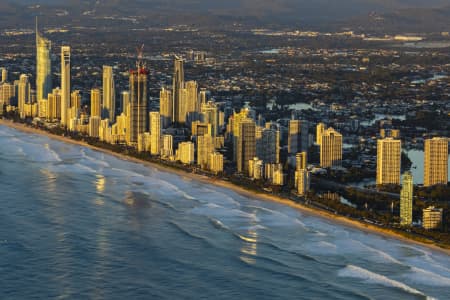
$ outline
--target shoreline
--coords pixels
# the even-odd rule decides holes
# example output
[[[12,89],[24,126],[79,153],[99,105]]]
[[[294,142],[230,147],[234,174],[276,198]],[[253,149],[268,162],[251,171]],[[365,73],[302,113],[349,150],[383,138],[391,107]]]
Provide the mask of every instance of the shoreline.
[[[265,201],[269,201],[288,206],[301,212],[316,217],[350,228],[360,230],[366,233],[373,234],[384,237],[428,248],[445,254],[450,255],[450,249],[441,247],[433,242],[424,242],[408,238],[399,233],[387,228],[383,228],[348,218],[344,216],[334,214],[330,212],[315,209],[305,205],[277,196],[255,191],[250,191],[224,180],[209,178],[203,175],[190,173],[180,170],[169,168],[159,164],[143,160],[91,145],[85,142],[71,139],[66,137],[55,135],[39,129],[27,126],[21,123],[15,123],[12,121],[0,118],[0,125],[12,128],[23,132],[36,134],[47,137],[51,139],[84,147],[115,157],[122,160],[144,165],[165,172],[175,174],[179,176],[231,190],[239,194],[247,197]]]

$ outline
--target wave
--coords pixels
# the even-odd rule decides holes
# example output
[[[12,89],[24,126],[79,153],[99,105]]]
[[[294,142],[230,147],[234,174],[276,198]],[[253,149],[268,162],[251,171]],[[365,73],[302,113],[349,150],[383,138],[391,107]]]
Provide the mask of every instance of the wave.
[[[414,273],[410,273],[403,275],[409,280],[410,280],[415,283],[429,286],[442,287],[449,287],[450,285],[450,278],[448,277],[442,276],[433,272],[429,271],[419,268],[415,267],[411,267],[411,271]]]
[[[190,212],[195,214],[208,216],[209,217],[215,217],[236,218],[234,217],[250,219],[255,222],[258,222],[259,220],[255,214],[248,213],[234,208],[230,208],[224,207],[215,203],[207,203],[203,205],[193,208]]]
[[[106,168],[110,167],[110,164],[102,159],[99,159],[90,155],[89,155],[86,153],[87,149],[81,148],[80,151],[81,155],[84,160],[92,163],[96,165],[99,165]]]
[[[198,240],[211,247],[215,247],[214,246],[206,237],[195,234],[184,228],[184,227],[173,221],[168,221],[168,224],[172,226],[172,227],[176,229],[185,236],[191,238]]]
[[[364,280],[364,282],[372,284],[377,284],[382,285],[388,287],[396,288],[408,293],[422,296],[427,297],[422,292],[411,287],[403,283],[389,278],[383,275],[369,271],[369,270],[353,265],[347,265],[346,267],[338,271],[338,276],[343,277],[354,278]]]
[[[341,252],[348,253],[355,253],[355,250],[359,248],[359,250],[374,255],[364,255],[368,260],[377,262],[382,263],[387,263],[391,264],[393,263],[399,265],[404,266],[405,264],[396,259],[389,254],[381,250],[363,243],[362,241],[351,239],[343,239],[339,241],[339,248]]]
[[[219,229],[226,230],[226,231],[230,231],[230,228],[225,225],[219,220],[209,217],[208,218],[208,219],[213,226]]]
[[[245,208],[254,209],[263,212],[267,213],[263,219],[265,224],[266,223],[267,223],[273,226],[282,226],[294,224],[304,228],[306,228],[306,225],[301,221],[297,218],[283,213],[279,211],[271,209],[265,207],[250,205],[246,205]]]

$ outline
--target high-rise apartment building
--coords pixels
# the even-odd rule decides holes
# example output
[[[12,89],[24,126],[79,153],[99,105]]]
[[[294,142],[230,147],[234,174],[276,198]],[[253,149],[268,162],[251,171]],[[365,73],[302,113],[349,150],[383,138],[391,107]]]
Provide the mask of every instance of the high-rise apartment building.
[[[185,88],[183,91],[182,103],[180,111],[181,115],[180,117],[181,121],[184,117],[184,122],[189,124],[194,120],[198,119],[198,114],[200,110],[200,106],[198,100],[198,85],[196,81],[189,81],[185,83]]]
[[[48,94],[47,99],[47,107],[46,111],[47,111],[46,119],[50,121],[54,121],[60,119],[61,117],[61,90],[58,88],[52,89],[52,93]]]
[[[304,169],[301,169],[295,172],[297,172],[297,192],[299,196],[305,196],[306,194],[310,189],[310,178],[311,174],[308,170]]]
[[[296,154],[296,170],[307,169],[307,153],[305,150],[304,152],[300,152]]]
[[[172,93],[173,99],[173,123],[180,124],[184,124],[183,120],[185,120],[185,116],[183,116],[182,105],[183,105],[182,100],[182,91],[184,88],[184,72],[183,59],[175,56],[174,62],[174,66],[173,83],[172,87],[173,91]]]
[[[197,164],[200,165],[202,169],[206,169],[208,166],[209,158],[210,154],[214,152],[215,148],[214,149],[214,144],[213,137],[210,135],[203,135],[197,137]]]
[[[31,87],[28,76],[24,74],[22,74],[19,79],[18,88],[18,107],[20,116],[23,120],[26,116],[25,107],[25,105],[31,101]]]
[[[212,128],[212,136],[215,137],[219,134],[220,123],[219,116],[219,109],[215,102],[211,101],[209,101],[206,103],[201,104],[201,121],[208,124],[211,124]]]
[[[158,112],[150,112],[150,124],[151,142],[150,153],[153,155],[159,155],[161,146],[160,147],[161,131],[161,120],[160,113]]]
[[[91,117],[100,117],[101,119],[101,93],[99,89],[92,89],[91,91],[91,95],[90,99],[91,103],[90,105],[91,113],[90,112]]]
[[[256,125],[253,120],[245,120],[240,123],[239,128],[239,135],[237,139],[237,154],[236,152],[237,171],[241,173],[248,174],[249,168],[249,160],[254,158],[256,154],[256,140],[255,135]]]
[[[70,101],[71,79],[71,74],[70,70],[71,66],[70,59],[70,52],[71,50],[69,46],[62,46],[61,49],[61,114],[60,112],[61,120],[61,126],[68,126],[68,110],[70,106]]]
[[[103,68],[103,90],[102,113],[102,118],[108,118],[112,124],[115,122],[115,111],[116,109],[115,105],[116,103],[114,78],[113,69],[111,66],[106,66],[106,64]]]
[[[430,206],[430,207],[423,209],[422,223],[422,227],[427,230],[431,229],[435,229],[441,227],[442,225],[443,209],[441,208],[435,208],[434,206]]]
[[[331,127],[323,132],[320,143],[320,165],[325,168],[332,167],[337,167],[341,166],[342,162],[342,154],[343,138],[341,134],[332,128]]]
[[[168,134],[166,134],[162,136],[162,140],[161,157],[165,159],[171,158],[173,155],[173,136]]]
[[[256,156],[261,159],[265,163],[275,164],[279,163],[279,159],[280,149],[279,150],[280,137],[279,130],[262,128],[258,135],[258,128],[256,135]]]
[[[173,118],[173,100],[172,91],[168,90],[167,89],[163,87],[160,92],[160,106],[161,124],[163,129],[167,128],[171,125]]]
[[[127,143],[130,145],[137,143],[138,135],[147,131],[148,124],[147,99],[147,80],[148,72],[144,65],[138,65],[138,69],[130,72],[130,93],[129,114],[128,118],[129,122],[129,126],[127,126]]]
[[[8,81],[8,72],[6,68],[1,68],[1,82],[4,83]]]
[[[223,172],[223,155],[220,153],[216,152],[209,154],[209,162],[208,164],[211,171],[216,174]]]
[[[321,139],[322,135],[326,129],[326,127],[324,123],[318,123],[316,127],[316,144],[320,146],[321,142]]]
[[[307,121],[301,120],[289,120],[288,137],[288,153],[294,155],[295,153],[308,150],[308,136],[309,126]]]
[[[44,104],[43,100],[47,98],[48,94],[52,92],[51,62],[51,41],[42,36],[39,32],[36,18],[36,98],[38,105],[38,110],[42,109],[41,108],[41,104]]]
[[[14,85],[7,82],[4,82],[0,84],[0,114],[3,110],[4,105],[8,106],[13,104],[15,99],[16,94],[16,90]]]
[[[122,91],[121,94],[121,104],[122,112],[126,115],[128,116],[129,115],[129,111],[130,95],[129,91]]]
[[[177,159],[181,161],[184,164],[193,164],[194,162],[194,144],[191,142],[183,142],[179,144],[177,152]]]
[[[377,170],[376,181],[377,185],[390,184],[400,184],[401,157],[401,141],[396,139],[390,138],[383,139],[379,139],[377,142]]]
[[[448,181],[448,146],[449,140],[446,138],[440,138],[436,137],[431,139],[426,139],[424,145],[424,186],[428,187],[433,185],[442,184],[446,185]]]
[[[412,217],[413,195],[413,178],[412,174],[408,170],[403,176],[402,188],[400,195],[400,225],[408,226],[412,224]]]

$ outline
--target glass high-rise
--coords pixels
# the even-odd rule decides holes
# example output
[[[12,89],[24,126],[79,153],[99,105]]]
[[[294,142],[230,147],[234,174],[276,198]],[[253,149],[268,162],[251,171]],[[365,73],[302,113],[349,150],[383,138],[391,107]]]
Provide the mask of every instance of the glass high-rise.
[[[39,106],[42,102],[41,101],[48,98],[48,94],[52,92],[51,64],[51,41],[42,36],[39,32],[36,20],[36,99]]]
[[[412,224],[412,216],[413,194],[413,178],[412,174],[408,170],[403,176],[402,188],[400,195],[400,224],[403,225],[408,226]]]
[[[62,46],[61,49],[61,126],[68,126],[68,110],[70,106],[70,91],[71,87],[70,80],[71,82],[70,66],[71,68],[70,61],[70,52],[71,50],[69,46]]]

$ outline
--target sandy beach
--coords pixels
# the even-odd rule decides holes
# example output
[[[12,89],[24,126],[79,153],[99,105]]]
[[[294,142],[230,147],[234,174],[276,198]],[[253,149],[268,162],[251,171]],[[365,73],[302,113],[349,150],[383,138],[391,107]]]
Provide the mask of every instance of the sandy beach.
[[[443,248],[431,242],[427,243],[409,239],[398,233],[392,230],[361,222],[327,212],[314,209],[305,205],[296,203],[290,200],[273,195],[251,191],[245,189],[223,180],[212,179],[205,176],[165,167],[156,163],[140,160],[136,158],[120,154],[101,148],[93,146],[81,141],[77,141],[66,137],[54,135],[38,129],[26,126],[20,123],[14,123],[8,120],[0,119],[0,125],[7,126],[25,132],[45,136],[52,139],[85,147],[128,161],[145,165],[152,168],[155,168],[161,171],[173,173],[183,177],[229,189],[247,197],[261,200],[270,201],[289,206],[309,215],[326,219],[338,224],[354,228],[369,233],[375,234],[413,244],[419,245],[450,255],[450,249]]]

